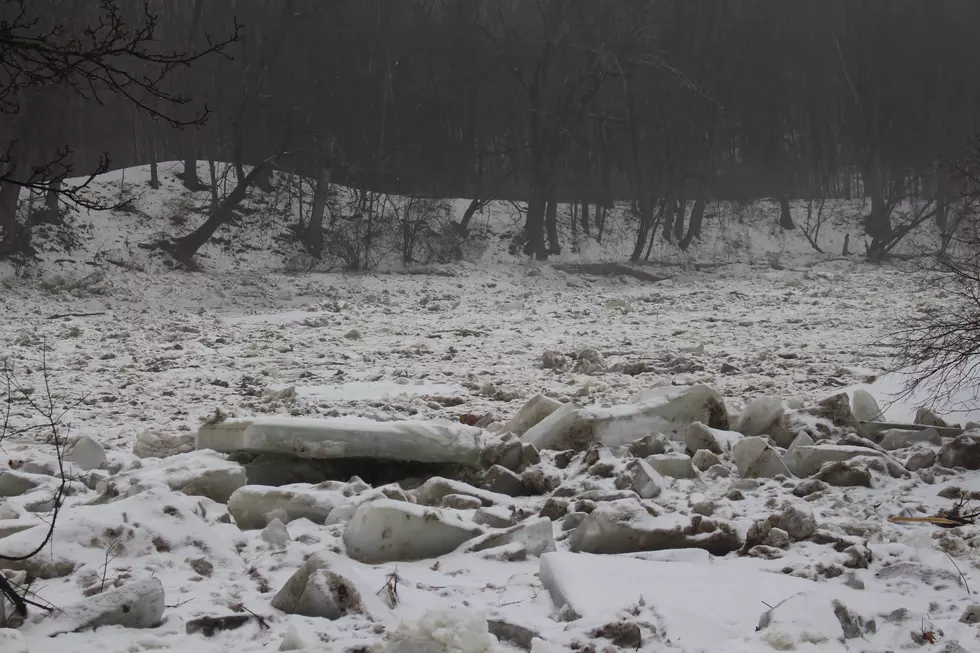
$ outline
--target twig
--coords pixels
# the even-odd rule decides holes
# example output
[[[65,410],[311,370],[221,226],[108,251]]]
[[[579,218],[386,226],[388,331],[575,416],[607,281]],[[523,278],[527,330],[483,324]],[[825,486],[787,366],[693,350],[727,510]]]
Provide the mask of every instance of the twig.
[[[398,595],[397,586],[400,579],[396,571],[386,575],[386,584],[375,593],[379,595],[383,592],[387,591],[387,597],[391,608],[395,608],[398,604],[400,600]]]
[[[965,576],[948,552],[941,549],[940,550],[950,561],[958,573],[968,594],[968,595],[972,596],[972,591],[971,591],[967,580]]]
[[[47,350],[46,339],[41,344],[41,371],[44,387],[44,397],[34,398],[33,393],[22,386],[14,375],[12,369],[5,364],[1,371],[7,386],[6,409],[0,429],[0,443],[10,431],[10,410],[13,399],[12,393],[15,389],[27,404],[39,415],[43,417],[50,432],[58,465],[58,477],[60,481],[52,500],[51,519],[44,538],[34,549],[22,555],[8,555],[0,554],[0,560],[15,562],[29,560],[41,552],[51,542],[60,512],[72,480],[66,472],[64,462],[64,446],[68,439],[68,432],[62,435],[60,426],[65,415],[78,404],[74,404],[60,414],[56,409],[54,394],[51,389],[50,376],[46,354]],[[6,578],[0,573],[0,593],[7,597],[14,605],[17,612],[22,616],[27,616],[27,605],[35,605],[17,593]]]
[[[242,604],[240,607],[246,612],[256,619],[261,629],[269,631],[270,627],[266,620],[252,611]]]
[[[106,549],[105,560],[103,567],[103,571],[100,590],[100,593],[105,591],[105,587],[107,576],[108,566],[119,554],[112,555],[114,550],[120,544],[121,540],[117,538],[116,540],[112,541]]]
[[[39,608],[50,614],[54,612],[57,608],[49,602],[46,601],[47,605],[34,601],[28,598],[30,596],[34,596],[40,598],[35,591],[31,589],[30,585],[23,586],[8,580],[7,583],[10,585],[11,589],[19,591],[23,601],[26,605]]]

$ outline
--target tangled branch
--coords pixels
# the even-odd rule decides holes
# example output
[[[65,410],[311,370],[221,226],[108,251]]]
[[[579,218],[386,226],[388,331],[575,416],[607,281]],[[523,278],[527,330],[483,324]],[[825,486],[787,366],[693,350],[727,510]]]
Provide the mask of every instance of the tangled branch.
[[[46,441],[53,446],[58,468],[57,478],[59,482],[51,501],[51,510],[47,529],[43,538],[33,549],[22,555],[6,555],[0,552],[0,561],[19,562],[28,560],[37,555],[51,542],[62,507],[67,496],[71,480],[65,468],[64,460],[65,448],[68,441],[68,427],[64,425],[64,417],[81,402],[83,398],[63,409],[56,408],[46,353],[46,343],[42,342],[41,373],[45,392],[37,397],[33,389],[23,386],[9,364],[3,360],[0,372],[5,389],[2,421],[0,425],[0,447],[6,438],[41,430],[46,431]],[[12,408],[15,401],[24,402],[34,413],[42,418],[42,424],[14,429],[11,423]],[[0,595],[4,596],[14,605],[16,612],[26,617],[28,604],[48,609],[21,596],[4,576],[0,573]]]
[[[977,197],[969,191],[961,197],[956,252],[945,247],[922,262],[920,270],[928,281],[943,290],[947,296],[944,305],[903,317],[888,336],[895,348],[895,357],[899,366],[905,369],[905,387],[900,399],[907,399],[914,395],[925,394],[934,400],[951,403],[957,395],[968,404],[980,402],[980,285],[980,216],[976,204]],[[960,178],[969,181],[975,180],[980,169],[980,142],[971,163],[955,167]],[[971,395],[962,399],[963,392]]]
[[[36,13],[36,2],[24,0],[0,0],[6,17],[0,19],[0,112],[15,119],[31,111],[25,105],[25,97],[47,87],[61,87],[82,98],[102,103],[107,96],[121,97],[139,111],[177,128],[204,124],[210,114],[207,107],[187,118],[180,117],[172,110],[192,102],[190,97],[167,90],[163,82],[176,71],[190,66],[210,55],[228,56],[228,47],[244,38],[240,24],[235,20],[230,34],[216,41],[206,34],[206,47],[192,51],[168,51],[158,47],[160,16],[151,9],[151,0],[140,0],[138,18],[127,19],[122,0],[99,0],[94,17],[79,25],[56,22],[47,26]],[[109,157],[103,153],[95,170],[77,183],[65,184],[76,175],[71,162],[72,149],[63,147],[49,162],[19,172],[16,159],[11,153],[16,142],[5,144],[6,150],[0,152],[0,182],[28,189],[37,193],[53,193],[69,203],[84,208],[102,210],[115,207],[81,196],[95,177],[109,170]]]

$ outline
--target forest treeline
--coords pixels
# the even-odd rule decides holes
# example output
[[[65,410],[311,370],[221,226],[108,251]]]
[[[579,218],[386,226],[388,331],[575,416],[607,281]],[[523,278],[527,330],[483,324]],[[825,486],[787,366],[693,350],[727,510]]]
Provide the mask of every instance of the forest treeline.
[[[875,247],[885,248],[895,232],[891,211],[904,197],[928,197],[943,207],[963,190],[946,164],[960,160],[974,138],[980,113],[980,4],[974,0],[384,0],[147,0],[158,21],[147,51],[198,51],[234,32],[236,36],[221,53],[183,63],[163,78],[156,93],[134,88],[132,98],[51,81],[19,92],[16,109],[3,110],[2,131],[5,170],[31,170],[69,152],[77,173],[97,167],[104,152],[114,168],[172,160],[233,162],[240,172],[265,163],[248,181],[262,186],[273,167],[334,183],[384,193],[473,198],[473,209],[494,198],[527,202],[526,252],[544,258],[556,245],[554,209],[558,202],[581,205],[581,227],[588,232],[592,215],[616,201],[631,201],[637,225],[637,253],[657,232],[682,244],[698,233],[706,201],[774,199],[783,203],[782,226],[791,229],[790,198],[866,197],[871,199],[864,226]],[[61,28],[83,35],[100,21],[101,2],[82,0],[30,0],[27,4],[36,32]],[[206,106],[205,124],[181,128],[155,114],[157,103],[180,97],[176,115],[194,123]],[[121,74],[150,78],[160,71],[152,61],[119,59]],[[132,31],[147,19],[140,2],[121,3]],[[17,77],[0,56],[0,90]],[[183,181],[190,187],[207,184],[191,173]],[[4,15],[0,43],[11,19]]]

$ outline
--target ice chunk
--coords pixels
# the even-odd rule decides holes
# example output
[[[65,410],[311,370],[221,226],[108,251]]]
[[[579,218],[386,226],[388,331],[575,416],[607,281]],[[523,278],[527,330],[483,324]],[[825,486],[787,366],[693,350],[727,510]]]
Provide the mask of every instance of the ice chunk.
[[[859,456],[885,457],[881,453],[873,449],[864,447],[840,445],[817,445],[813,446],[801,446],[794,449],[789,455],[800,476],[809,476],[819,471],[823,465],[829,462],[843,462]]]
[[[565,404],[522,435],[522,440],[540,448],[585,450],[596,442],[612,447],[628,444],[651,433],[662,433],[676,439],[682,439],[693,422],[700,422],[715,429],[727,429],[729,425],[727,409],[721,396],[713,389],[705,385],[680,387],[670,386],[641,392],[632,398],[628,404],[603,408],[582,408],[574,404]]]
[[[350,614],[364,614],[374,620],[383,621],[390,618],[390,610],[384,606],[376,591],[361,575],[352,561],[336,554],[324,552],[312,556],[295,572],[272,600],[272,606],[287,613],[334,620]]]
[[[348,525],[343,537],[349,557],[361,562],[376,564],[392,561],[406,561],[433,558],[452,552],[463,543],[481,534],[484,530],[475,523],[463,519],[458,513],[385,499],[363,504],[358,508]]]
[[[47,631],[50,636],[57,634],[113,625],[122,626],[126,628],[155,628],[162,622],[165,605],[165,595],[163,585],[159,579],[154,578],[131,583],[118,589],[109,590],[57,611],[55,617],[45,621],[41,629]]]
[[[325,523],[332,510],[348,500],[340,494],[326,490],[321,490],[305,485],[300,484],[293,486],[274,487],[262,486],[244,486],[234,492],[228,502],[228,509],[240,529],[245,530],[265,528],[273,519],[278,518],[285,523],[300,518],[307,518],[316,523],[321,524]]]
[[[560,401],[539,394],[530,399],[501,430],[520,436],[554,412],[563,405]]]
[[[225,422],[201,426],[197,434],[196,448],[226,452],[274,453],[314,459],[359,458],[437,463],[452,463],[479,466],[483,443],[482,429],[448,422],[403,421],[382,423],[359,417],[324,419],[269,417]]]

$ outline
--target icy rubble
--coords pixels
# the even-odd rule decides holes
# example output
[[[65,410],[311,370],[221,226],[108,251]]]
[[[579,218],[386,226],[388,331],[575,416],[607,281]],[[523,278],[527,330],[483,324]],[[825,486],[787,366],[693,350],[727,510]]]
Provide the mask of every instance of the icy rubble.
[[[675,438],[683,438],[690,424],[700,422],[717,429],[727,429],[729,425],[728,413],[723,399],[713,388],[703,385],[680,387],[669,386],[642,392],[631,398],[628,404],[603,408],[583,408],[574,404],[567,404],[553,411],[536,424],[527,429],[522,436],[522,440],[541,448],[582,450],[595,443],[611,446],[625,445],[650,433],[662,433]]]
[[[43,620],[38,625],[38,631],[45,631],[50,638],[59,634],[108,626],[119,626],[132,629],[154,629],[162,623],[165,609],[165,595],[162,582],[156,578],[129,583],[117,589],[112,589],[96,595],[87,600],[77,604],[64,607],[51,617]]]
[[[872,524],[828,520],[843,498],[832,486],[899,487],[920,492],[900,509],[926,511],[924,490],[942,470],[916,459],[930,452],[933,460],[980,469],[977,432],[950,438],[935,428],[873,431],[874,441],[856,436],[857,423],[838,395],[809,407],[773,401],[750,402],[742,416],[733,420],[719,394],[704,385],[641,392],[625,405],[591,409],[536,396],[497,432],[425,422],[376,423],[365,420],[253,419],[201,427],[195,452],[160,433],[138,439],[137,454],[106,453],[86,441],[74,460],[86,482],[75,481],[49,552],[26,561],[0,561],[9,575],[65,583],[70,599],[60,616],[35,615],[20,628],[27,641],[107,624],[170,633],[165,606],[196,585],[234,589],[236,599],[223,611],[202,606],[173,608],[189,622],[173,642],[186,648],[206,633],[190,621],[221,616],[241,603],[277,632],[284,650],[315,647],[313,631],[329,626],[331,641],[373,646],[380,651],[504,651],[502,641],[527,650],[582,648],[586,643],[647,651],[669,644],[683,651],[828,650],[860,637],[871,652],[889,650],[914,633],[923,615],[942,620],[947,637],[969,643],[976,627],[957,621],[971,604],[951,588],[940,616],[927,596],[894,591],[906,553],[877,517]],[[458,477],[433,476],[374,486],[357,477],[273,486],[249,484],[243,465],[227,452],[333,456],[383,461],[418,460],[461,463]],[[37,510],[54,487],[53,466],[38,457],[22,464],[34,473],[0,469],[0,551],[11,557],[31,552],[47,529]],[[496,586],[509,591],[511,577],[527,598],[479,611],[447,608]],[[946,533],[942,549],[964,557],[980,546],[976,526]],[[245,629],[257,627],[244,617],[207,622]],[[242,577],[260,589],[243,590]]]

